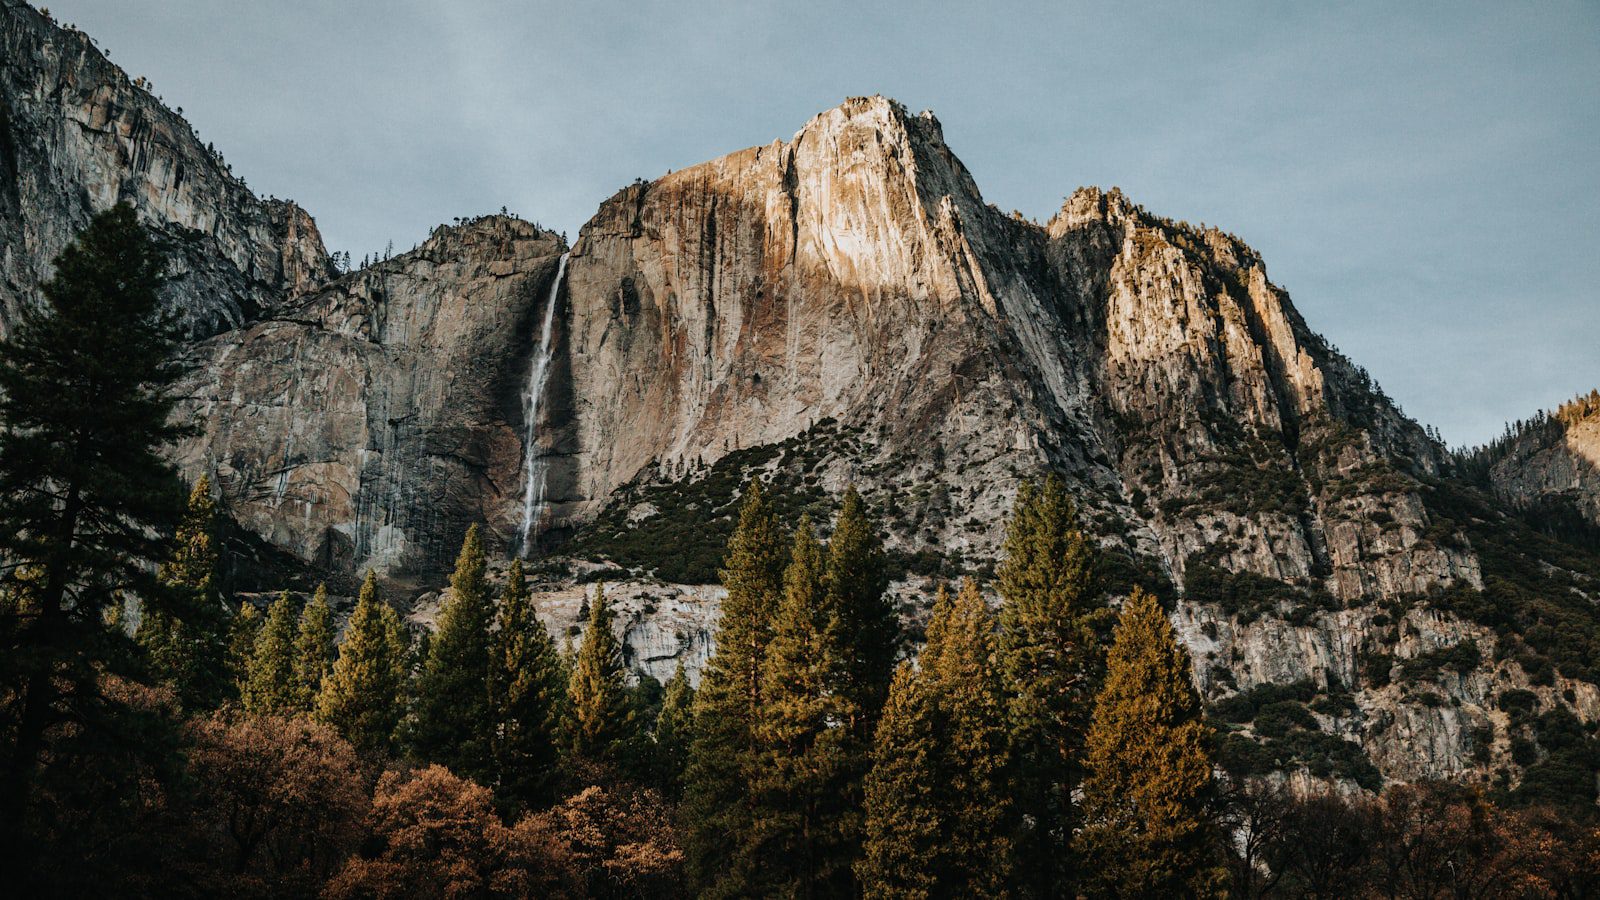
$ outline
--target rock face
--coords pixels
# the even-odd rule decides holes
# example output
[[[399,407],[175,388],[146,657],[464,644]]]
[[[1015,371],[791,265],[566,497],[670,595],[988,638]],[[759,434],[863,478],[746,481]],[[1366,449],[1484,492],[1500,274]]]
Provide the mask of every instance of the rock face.
[[[202,337],[241,324],[328,279],[332,270],[312,218],[291,202],[256,198],[214,151],[202,144],[187,122],[106,59],[85,33],[58,27],[20,0],[0,0],[0,255],[0,335],[5,335],[19,308],[52,273],[52,261],[93,214],[126,200],[170,247],[168,299],[190,333]]]
[[[1080,190],[1042,227],[990,208],[943,140],[936,120],[877,97],[854,99],[815,118],[791,140],[744,151],[619,192],[582,231],[571,258],[560,402],[550,408],[552,495],[568,525],[585,529],[575,547],[647,569],[662,558],[604,537],[673,518],[672,500],[708,515],[730,514],[713,489],[761,472],[775,478],[801,457],[797,482],[825,498],[854,482],[890,525],[892,547],[907,553],[934,551],[969,572],[993,562],[1018,477],[1052,469],[1065,474],[1102,542],[1185,592],[1177,612],[1208,697],[1221,700],[1264,684],[1301,683],[1341,714],[1322,716],[1318,740],[1352,744],[1388,778],[1483,777],[1509,763],[1510,732],[1497,696],[1534,686],[1540,703],[1595,714],[1593,686],[1567,677],[1535,681],[1515,662],[1512,639],[1416,598],[1484,587],[1483,566],[1463,523],[1446,514],[1456,462],[1300,318],[1254,252],[1230,235],[1156,217],[1115,191]],[[913,576],[896,590],[914,608],[932,591]],[[1433,665],[1442,653],[1472,660],[1464,672]],[[691,665],[710,618],[683,648]],[[1246,594],[1265,594],[1263,605],[1243,609]],[[1322,774],[1357,778],[1356,764]]]
[[[1596,526],[1600,526],[1600,391],[1561,406],[1552,415],[1541,414],[1517,431],[1478,452],[1485,479],[1495,492],[1517,506],[1564,509]]]
[[[184,474],[210,473],[230,514],[244,526],[318,568],[347,577],[371,567],[395,577],[436,573],[452,561],[469,524],[483,521],[498,535],[516,530],[522,486],[522,387],[528,377],[530,341],[562,247],[558,237],[519,220],[492,216],[455,228],[441,228],[417,250],[344,276],[323,289],[281,306],[261,321],[194,344],[189,354],[195,366],[183,388],[186,409],[205,429],[180,449]]]
[[[1252,250],[1224,234],[1154,217],[1114,191],[1080,190],[1045,227],[1018,221],[985,204],[930,113],[912,116],[892,100],[859,97],[815,118],[790,141],[752,149],[627,189],[603,205],[575,245],[569,281],[569,407],[550,409],[558,440],[551,493],[566,516],[581,522],[650,463],[671,472],[746,447],[783,441],[823,418],[866,430],[868,447],[828,468],[833,481],[866,481],[884,494],[932,483],[942,489],[923,519],[936,524],[901,541],[981,558],[992,556],[1017,474],[1051,468],[1069,473],[1086,505],[1135,550],[1155,557],[1180,584],[1189,558],[1201,553],[1228,569],[1248,569],[1347,598],[1415,592],[1477,576],[1472,556],[1415,540],[1430,524],[1412,485],[1379,477],[1391,468],[1437,475],[1446,455],[1305,325]],[[1394,523],[1384,530],[1367,526],[1376,515]]]
[[[680,662],[694,675],[709,653],[720,590],[707,585],[741,482],[769,477],[790,511],[825,516],[846,485],[855,484],[884,524],[901,573],[894,589],[909,624],[924,614],[935,577],[990,571],[1019,481],[1047,471],[1064,475],[1118,579],[1162,585],[1206,698],[1235,711],[1236,737],[1277,748],[1273,765],[1331,778],[1513,777],[1528,760],[1529,724],[1505,711],[1570,709],[1588,723],[1599,717],[1600,627],[1600,553],[1526,534],[1511,506],[1559,494],[1596,517],[1600,425],[1588,417],[1532,433],[1478,471],[1444,451],[1303,321],[1252,250],[1230,235],[1155,216],[1114,190],[1080,189],[1043,225],[989,207],[933,119],[880,97],[856,98],[816,117],[793,137],[631,186],[605,202],[572,246],[564,283],[557,280],[563,240],[520,220],[490,216],[436,232],[418,249],[345,276],[331,270],[311,219],[292,204],[256,199],[175,115],[104,59],[85,35],[58,28],[18,0],[0,0],[0,332],[48,274],[49,260],[94,211],[125,198],[175,250],[170,302],[191,331],[183,408],[203,429],[176,452],[186,476],[211,473],[229,516],[266,545],[339,582],[373,567],[427,612],[466,527],[482,521],[493,552],[514,547],[529,468],[547,477],[540,546],[579,558],[571,571],[610,579],[634,667],[664,680]],[[1238,712],[1267,685],[1293,686],[1311,706],[1289,735]],[[575,636],[587,578],[565,575],[539,585],[540,606],[556,634]],[[535,423],[524,393],[548,311],[554,352]]]

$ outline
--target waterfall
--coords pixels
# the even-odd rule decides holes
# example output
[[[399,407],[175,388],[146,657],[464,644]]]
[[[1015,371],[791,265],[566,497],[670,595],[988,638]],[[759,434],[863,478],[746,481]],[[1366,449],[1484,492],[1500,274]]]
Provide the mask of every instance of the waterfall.
[[[524,396],[525,418],[524,461],[525,483],[522,520],[519,532],[520,556],[527,557],[537,524],[544,511],[546,465],[537,448],[537,434],[542,400],[552,360],[552,331],[559,290],[562,284],[570,253],[563,253],[560,257],[557,270],[548,294],[539,341]]]

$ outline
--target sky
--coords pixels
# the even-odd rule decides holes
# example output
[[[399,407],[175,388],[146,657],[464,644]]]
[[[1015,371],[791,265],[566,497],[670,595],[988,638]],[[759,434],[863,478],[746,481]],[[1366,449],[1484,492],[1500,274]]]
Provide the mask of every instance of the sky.
[[[1450,445],[1483,442],[1514,420],[1600,385],[1600,2],[1136,3],[605,0],[557,3],[480,0],[47,0],[56,19],[83,27],[133,76],[145,75],[259,193],[294,199],[314,215],[331,250],[409,249],[440,222],[505,208],[572,236],[603,199],[628,183],[782,137],[849,96],[881,93],[940,116],[945,136],[992,204],[1044,221],[1078,185],[1116,186],[1157,214],[1220,226],[1252,244],[1313,328],[1366,368],[1409,415],[1439,428]]]

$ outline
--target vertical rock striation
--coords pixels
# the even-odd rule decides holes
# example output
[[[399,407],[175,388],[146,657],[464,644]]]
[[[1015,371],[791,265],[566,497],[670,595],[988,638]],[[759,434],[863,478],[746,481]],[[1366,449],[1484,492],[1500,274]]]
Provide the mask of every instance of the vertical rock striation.
[[[486,521],[504,551],[520,520],[523,489],[522,395],[545,299],[563,249],[559,237],[520,220],[495,216],[440,230],[416,250],[343,277],[246,327],[194,344],[185,409],[203,423],[204,432],[183,446],[179,458],[188,477],[209,471],[231,515],[249,529],[307,562],[348,576],[370,567],[394,576],[427,575],[446,570],[468,525]]]
[[[190,334],[201,338],[244,323],[327,280],[332,273],[322,241],[310,216],[291,202],[258,199],[177,113],[107,60],[87,34],[58,26],[20,0],[0,0],[0,335],[5,333],[20,307],[52,272],[51,262],[93,214],[126,200],[171,248],[169,302]]]

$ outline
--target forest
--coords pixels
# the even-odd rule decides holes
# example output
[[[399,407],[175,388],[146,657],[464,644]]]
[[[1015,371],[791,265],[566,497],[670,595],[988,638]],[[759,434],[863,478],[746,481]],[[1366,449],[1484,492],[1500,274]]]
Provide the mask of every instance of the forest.
[[[208,479],[184,487],[163,450],[189,426],[172,422],[175,338],[159,304],[165,253],[122,204],[99,215],[58,259],[56,274],[0,351],[0,863],[16,896],[641,897],[1588,897],[1600,890],[1600,838],[1593,804],[1447,784],[1385,784],[1381,778],[1300,780],[1220,765],[1230,707],[1207,710],[1166,612],[1174,597],[1108,590],[1103,555],[1083,530],[1062,481],[1046,476],[1020,487],[994,576],[938,587],[914,632],[887,597],[893,566],[878,523],[852,490],[829,521],[814,521],[758,479],[746,485],[716,573],[726,592],[712,656],[694,688],[681,669],[665,686],[628,672],[603,584],[593,587],[579,644],[567,653],[539,620],[521,559],[495,584],[479,528],[467,529],[436,630],[411,629],[371,572],[343,626],[326,591],[282,594],[265,608],[222,595],[217,504]],[[1589,737],[1575,721],[1550,723],[1549,743],[1591,753]],[[1286,693],[1235,700],[1257,718],[1299,701]]]

